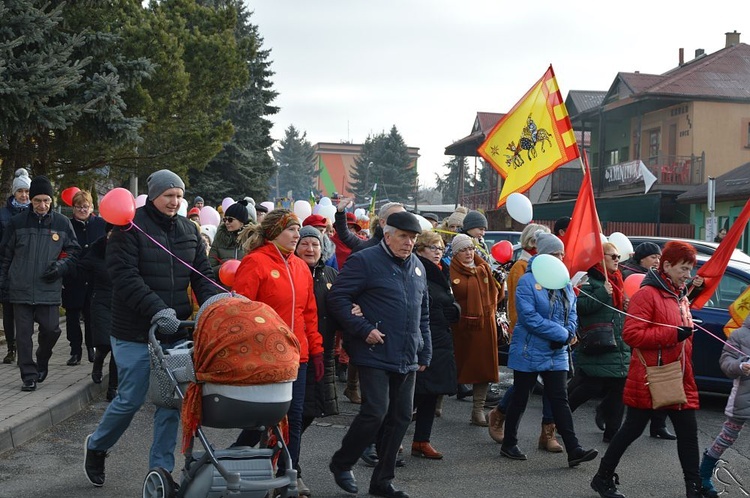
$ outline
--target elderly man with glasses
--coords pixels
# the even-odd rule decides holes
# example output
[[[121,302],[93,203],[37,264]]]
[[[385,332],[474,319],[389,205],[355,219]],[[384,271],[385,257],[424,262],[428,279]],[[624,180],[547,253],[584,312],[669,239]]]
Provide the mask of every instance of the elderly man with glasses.
[[[89,362],[94,362],[95,354],[90,313],[90,305],[92,290],[88,275],[84,272],[74,272],[63,278],[62,304],[66,311],[66,332],[70,347],[70,357],[66,365],[73,366],[80,364],[82,356],[84,337],[87,350],[87,357]],[[93,202],[91,194],[85,190],[81,190],[73,196],[73,214],[71,221],[78,242],[81,247],[80,260],[85,256],[93,242],[105,235],[106,222],[100,217],[93,214]],[[82,330],[80,320],[83,316],[84,330]]]
[[[0,270],[0,293],[8,296],[1,301],[13,303],[19,364],[22,381],[22,391],[33,391],[47,378],[49,361],[53,349],[61,333],[59,325],[59,307],[61,303],[62,277],[73,271],[80,248],[70,221],[64,216],[51,210],[55,193],[50,182],[45,176],[37,176],[31,182],[29,193],[32,208],[14,216],[5,229],[0,245],[3,249]],[[33,355],[33,335],[35,322],[39,324],[39,337],[35,363]]]

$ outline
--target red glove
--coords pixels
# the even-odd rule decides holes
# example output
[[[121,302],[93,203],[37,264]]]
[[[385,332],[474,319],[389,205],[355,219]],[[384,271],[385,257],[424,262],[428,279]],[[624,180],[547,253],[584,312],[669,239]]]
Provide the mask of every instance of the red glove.
[[[324,374],[324,369],[323,354],[315,354],[310,357],[310,361],[314,369],[314,378],[316,383],[322,381]]]

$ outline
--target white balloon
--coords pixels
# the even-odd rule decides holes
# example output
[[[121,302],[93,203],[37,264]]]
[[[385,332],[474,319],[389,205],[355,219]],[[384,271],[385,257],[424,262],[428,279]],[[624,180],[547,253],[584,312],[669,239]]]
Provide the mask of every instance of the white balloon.
[[[322,206],[331,206],[332,204],[332,202],[330,198],[328,197],[323,197],[317,202]]]
[[[331,205],[321,205],[318,214],[326,218],[332,222],[334,221],[334,218],[337,208]]]
[[[268,209],[268,212],[271,212],[274,208],[275,207],[273,202],[269,201],[263,201],[265,202],[261,202],[260,204]]]
[[[221,216],[216,209],[210,206],[205,206],[200,209],[199,218],[201,225],[211,225],[218,226],[221,222]]]
[[[298,217],[303,222],[306,218],[312,214],[312,210],[309,201],[305,200],[298,200],[294,202],[293,211]]]
[[[312,214],[320,214],[321,205],[317,204],[313,207],[312,212]],[[303,219],[302,221],[304,221]]]
[[[365,216],[365,210],[362,208],[358,208],[356,209],[355,209],[354,213],[358,220]]]
[[[600,233],[600,240],[602,244],[603,244],[609,241],[608,240],[606,236],[604,234]]]
[[[147,199],[147,195],[146,194],[142,194],[137,196],[135,200],[135,204],[136,208],[141,207],[145,205]]]
[[[187,217],[188,205],[188,201],[183,198],[180,203],[181,204],[177,214],[180,216]]]
[[[221,206],[224,213],[226,213],[227,209],[233,204],[236,202],[230,197],[227,197],[222,200]]]
[[[633,245],[630,241],[627,236],[622,233],[618,232],[613,232],[609,237],[609,241],[616,246],[621,256],[621,260],[628,259],[634,251]]]
[[[431,231],[433,228],[432,223],[421,215],[415,214],[415,216],[419,222],[420,226],[423,231]]]
[[[506,203],[506,207],[509,214],[514,220],[522,224],[528,224],[533,218],[533,208],[530,200],[522,194],[515,192],[508,196]]]

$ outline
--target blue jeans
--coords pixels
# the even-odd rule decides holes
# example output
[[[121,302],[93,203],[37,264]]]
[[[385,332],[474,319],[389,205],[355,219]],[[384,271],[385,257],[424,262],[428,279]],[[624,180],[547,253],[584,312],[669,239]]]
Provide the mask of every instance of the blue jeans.
[[[552,407],[549,401],[547,392],[543,392],[542,419],[542,423],[545,424],[554,423],[554,419],[552,411]],[[504,414],[506,413],[515,389],[515,385],[511,385],[506,391],[498,403],[497,409]]]
[[[144,403],[148,390],[150,374],[150,364],[147,344],[127,341],[111,337],[112,355],[117,358],[118,379],[119,383],[117,394],[106,410],[97,428],[90,438],[88,446],[90,450],[107,451],[113,447],[131,423],[133,417]],[[175,464],[174,453],[179,423],[180,411],[172,409],[157,408],[154,417],[153,439],[149,459],[149,468],[161,467],[172,473]],[[172,345],[162,345],[166,348]]]

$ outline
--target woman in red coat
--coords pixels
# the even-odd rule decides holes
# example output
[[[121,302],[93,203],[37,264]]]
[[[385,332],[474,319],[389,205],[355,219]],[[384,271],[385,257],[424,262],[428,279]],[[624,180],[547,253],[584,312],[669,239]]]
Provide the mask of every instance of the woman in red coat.
[[[623,395],[627,411],[625,422],[612,440],[591,483],[592,488],[605,498],[620,498],[624,496],[617,489],[615,485],[618,480],[615,471],[620,459],[631,443],[641,435],[654,412],[645,369],[638,352],[648,366],[664,365],[680,360],[683,371],[683,384],[687,403],[663,407],[675,428],[679,459],[682,466],[688,498],[701,498],[701,481],[699,475],[699,453],[696,412],[699,407],[699,398],[692,367],[693,325],[686,292],[686,285],[691,277],[691,271],[696,262],[696,252],[692,245],[683,242],[671,241],[665,245],[658,270],[650,269],[638,292],[633,295],[630,301],[623,332],[623,340],[633,349]]]
[[[261,301],[271,306],[293,331],[300,344],[300,366],[297,379],[293,386],[292,403],[287,414],[289,422],[289,448],[294,466],[298,465],[308,363],[314,368],[316,383],[322,379],[324,372],[322,337],[318,329],[318,316],[311,272],[307,264],[293,253],[299,239],[300,221],[293,212],[283,209],[275,209],[268,213],[260,224],[249,227],[239,235],[245,241],[243,247],[247,252],[236,271],[233,290],[253,300]],[[249,445],[257,443],[255,431],[243,431],[236,444]]]

